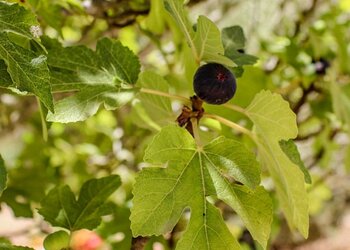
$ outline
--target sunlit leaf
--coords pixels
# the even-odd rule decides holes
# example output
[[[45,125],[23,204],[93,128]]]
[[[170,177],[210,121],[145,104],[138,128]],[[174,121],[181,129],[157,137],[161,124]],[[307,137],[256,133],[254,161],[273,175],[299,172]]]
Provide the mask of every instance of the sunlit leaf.
[[[258,186],[260,179],[259,169],[253,154],[249,153],[242,144],[236,141],[220,137],[202,148],[196,146],[195,141],[187,131],[175,126],[169,126],[162,129],[146,150],[145,161],[156,165],[166,164],[166,168],[155,167],[143,169],[137,177],[134,189],[133,207],[131,211],[131,227],[134,236],[141,235],[158,235],[171,231],[178,221],[186,206],[191,209],[191,217],[187,228],[178,244],[177,249],[201,249],[205,248],[220,249],[240,249],[238,242],[228,230],[218,210],[207,200],[207,196],[215,196],[224,201],[234,209],[242,218],[256,240],[265,247],[269,236],[272,214],[272,206],[269,197],[264,189]],[[231,183],[230,177],[248,186],[239,187]],[[260,200],[254,207],[249,204],[256,199]],[[248,187],[256,187],[252,189]]]
[[[287,140],[296,137],[298,132],[296,122],[296,117],[290,108],[288,102],[284,101],[281,96],[277,94],[273,94],[269,91],[260,91],[255,97],[246,110],[247,114],[254,123],[256,133],[258,137],[258,147],[260,160],[269,171],[274,181],[278,197],[283,211],[289,224],[292,228],[296,227],[305,238],[308,234],[309,219],[308,214],[308,202],[304,179],[304,175],[297,165],[294,164],[282,150],[279,144],[279,140]]]
[[[55,103],[55,113],[49,113],[47,117],[48,121],[68,123],[85,120],[96,113],[99,107],[103,104],[107,110],[115,109],[123,105],[132,99],[134,92],[129,88],[137,81],[140,70],[140,64],[137,57],[126,47],[122,46],[120,42],[105,38],[98,41],[96,51],[94,51],[84,46],[62,47],[57,41],[47,38],[43,41],[49,52],[48,57],[48,63],[50,70],[52,87],[54,91],[78,91],[75,94],[60,100]]]
[[[214,23],[204,16],[199,16],[197,24],[197,30],[194,39],[194,44],[195,44],[198,56],[201,60],[219,63],[224,64],[228,66],[235,66],[232,60],[224,56],[224,49],[221,40],[221,35],[219,30]]]

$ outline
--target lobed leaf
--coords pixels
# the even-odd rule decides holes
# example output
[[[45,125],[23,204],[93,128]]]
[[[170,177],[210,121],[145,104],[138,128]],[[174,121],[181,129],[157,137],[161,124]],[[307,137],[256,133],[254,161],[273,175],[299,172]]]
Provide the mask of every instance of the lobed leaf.
[[[279,144],[279,140],[287,140],[296,137],[297,133],[296,116],[289,107],[288,102],[284,101],[281,96],[277,94],[273,94],[269,91],[262,91],[255,96],[251,104],[246,108],[246,113],[253,122],[255,126],[255,132],[258,136],[258,150],[261,162],[269,171],[275,183],[277,195],[281,204],[282,209],[291,228],[295,227],[301,232],[304,237],[307,237],[309,221],[308,212],[308,200],[304,180],[304,175],[300,169],[294,164],[282,150]]]
[[[92,230],[100,224],[101,220],[101,216],[106,215],[109,211],[106,206],[105,203],[107,199],[120,185],[120,176],[112,175],[104,178],[90,180],[84,183],[81,189],[78,200],[76,200],[74,194],[68,186],[58,186],[51,190],[41,203],[42,207],[39,209],[39,213],[49,222],[54,226],[58,226],[74,231],[84,228]]]
[[[133,91],[129,86],[136,83],[140,69],[140,64],[137,57],[126,47],[122,46],[120,42],[105,38],[98,41],[95,51],[83,46],[63,47],[55,40],[44,38],[44,43],[49,52],[48,57],[48,63],[50,70],[52,87],[54,91],[76,91],[78,92],[55,103],[55,113],[49,112],[47,116],[48,121],[68,123],[71,122],[82,121],[95,114],[103,103],[106,109],[115,109],[129,101],[133,96]]]
[[[213,141],[202,148],[197,146],[193,138],[185,129],[175,126],[169,126],[162,129],[155,137],[145,152],[145,161],[156,165],[165,164],[166,168],[153,167],[143,169],[137,176],[133,192],[134,196],[133,201],[134,205],[131,211],[131,228],[134,236],[159,235],[171,231],[178,221],[185,209],[189,207],[191,211],[191,216],[189,224],[178,244],[176,249],[240,249],[236,239],[229,232],[218,210],[207,200],[207,196],[216,196],[231,206],[242,218],[254,237],[264,247],[266,246],[272,219],[272,208],[271,201],[263,187],[259,187],[260,177],[260,171],[254,156],[239,142],[221,137]],[[231,183],[232,178],[248,186],[241,188]],[[260,199],[259,205],[251,206],[250,201]]]

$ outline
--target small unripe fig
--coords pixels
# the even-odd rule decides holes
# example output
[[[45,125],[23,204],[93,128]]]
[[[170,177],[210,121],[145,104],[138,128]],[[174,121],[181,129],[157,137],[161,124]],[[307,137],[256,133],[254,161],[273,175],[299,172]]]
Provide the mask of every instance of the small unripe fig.
[[[236,90],[236,81],[234,75],[227,68],[220,64],[216,63],[208,63],[199,67],[194,76],[194,81],[193,83],[194,87],[194,91],[199,98],[208,103],[217,105],[225,103],[231,99],[234,95]]]

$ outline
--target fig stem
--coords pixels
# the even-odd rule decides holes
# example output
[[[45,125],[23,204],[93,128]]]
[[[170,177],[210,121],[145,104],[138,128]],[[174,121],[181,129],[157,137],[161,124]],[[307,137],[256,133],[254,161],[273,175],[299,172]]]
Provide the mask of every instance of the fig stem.
[[[150,89],[146,88],[142,88],[141,87],[140,92],[150,94],[166,97],[173,99],[176,99],[185,102],[189,104],[191,103],[189,99],[190,98],[188,98],[181,96],[167,93],[157,90]]]
[[[231,104],[223,104],[222,106],[232,110],[236,111],[245,115],[247,115],[246,112],[247,111],[243,108],[239,106]]]
[[[42,129],[42,135],[45,142],[47,142],[48,138],[48,130],[46,122],[45,115],[43,111],[43,107],[39,99],[40,98],[36,98],[39,108],[41,121]]]
[[[191,121],[193,133],[193,136],[197,145],[197,146],[199,149],[202,148],[202,144],[200,139],[198,125],[198,118],[194,117],[189,121]]]
[[[238,131],[247,135],[255,142],[259,141],[258,140],[254,134],[249,130],[239,125],[238,124],[231,121],[220,116],[212,114],[204,113],[204,115],[202,116],[209,118],[214,119],[225,125],[230,127]]]

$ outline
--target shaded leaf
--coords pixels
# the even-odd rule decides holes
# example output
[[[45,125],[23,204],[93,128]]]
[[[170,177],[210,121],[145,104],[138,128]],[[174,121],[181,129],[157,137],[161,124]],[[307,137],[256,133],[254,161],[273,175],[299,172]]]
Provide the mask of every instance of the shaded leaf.
[[[54,109],[50,83],[49,72],[46,62],[46,56],[42,55],[36,55],[33,51],[27,50],[11,42],[6,33],[0,33],[0,56],[5,62],[7,66],[7,71],[10,75],[12,80],[12,84],[8,86],[23,92],[29,92],[35,94],[49,110],[53,112]]]
[[[23,197],[23,193],[18,191],[13,188],[9,187],[7,187],[2,194],[0,201],[6,203],[12,210],[15,216],[18,217],[32,218],[33,217],[33,213],[31,207],[30,201],[26,199],[27,200],[22,201],[15,198],[19,197]]]
[[[7,71],[7,66],[4,61],[0,59],[0,87],[4,87],[6,88],[12,85],[13,84],[12,81],[11,77]]]
[[[6,187],[7,181],[7,172],[5,166],[4,160],[3,159],[0,154],[0,195],[1,197],[2,193]]]
[[[38,26],[39,24],[36,19],[33,13],[27,10],[23,7],[17,4],[11,4],[0,1],[0,32],[13,32],[24,36],[30,39],[35,39],[31,31],[32,26]]]
[[[174,119],[173,117],[170,99],[166,97],[145,93],[140,91],[137,97],[140,101],[143,108],[146,112],[150,119],[146,119],[151,121],[151,127],[154,122],[161,125],[168,123]],[[137,85],[142,88],[160,91],[165,93],[169,93],[168,82],[164,78],[157,74],[151,71],[143,71],[140,75]]]
[[[225,28],[222,31],[222,41],[224,48],[225,53],[223,54],[226,56],[236,63],[239,66],[248,65],[252,65],[256,63],[258,58],[254,56],[247,54],[246,54],[241,50],[244,50],[245,46],[246,39],[244,35],[243,29],[239,26],[233,26]]]
[[[301,160],[299,151],[293,140],[287,140],[289,141],[283,140],[279,141],[279,144],[283,151],[289,158],[292,162],[298,166],[303,173],[304,174],[305,182],[309,184],[312,182],[310,174],[308,170],[305,166],[303,161]]]
[[[0,249],[3,250],[35,250],[32,248],[20,246],[15,246],[10,244],[4,243],[0,243]]]
[[[84,228],[92,230],[100,224],[101,220],[101,216],[108,214],[110,211],[106,205],[104,205],[106,200],[120,185],[120,176],[112,175],[110,176],[98,179],[92,179],[84,183],[81,189],[78,200],[76,200],[74,195],[70,188],[67,186],[56,187],[50,191],[41,203],[42,207],[39,209],[39,213],[49,222],[54,226],[66,228],[72,231],[78,230]]]
[[[42,22],[44,22],[55,29],[61,34],[61,28],[64,22],[64,17],[63,13],[64,9],[57,3],[64,2],[62,1],[40,0],[41,1],[35,0],[28,0],[33,10],[36,13],[40,16]]]

